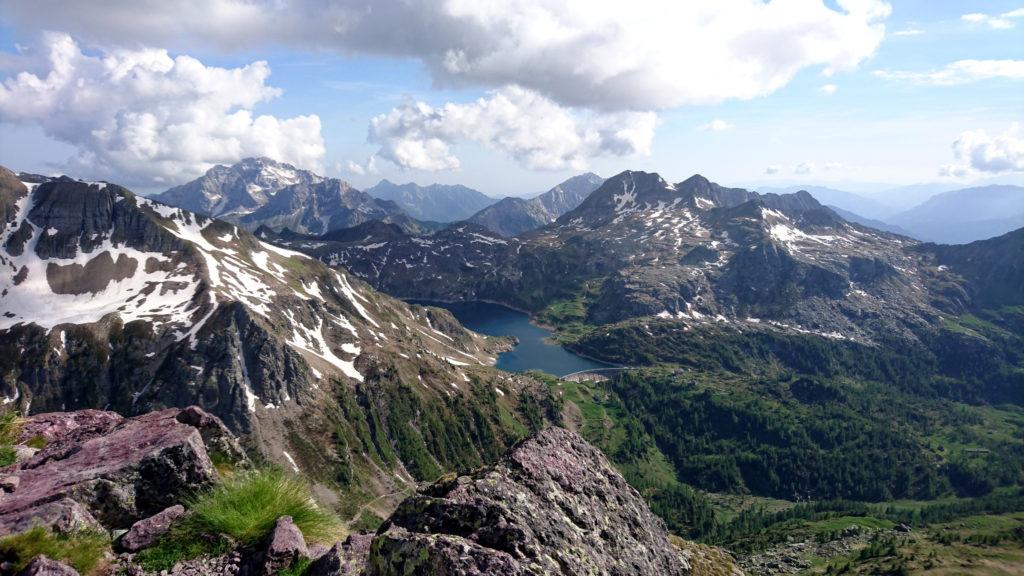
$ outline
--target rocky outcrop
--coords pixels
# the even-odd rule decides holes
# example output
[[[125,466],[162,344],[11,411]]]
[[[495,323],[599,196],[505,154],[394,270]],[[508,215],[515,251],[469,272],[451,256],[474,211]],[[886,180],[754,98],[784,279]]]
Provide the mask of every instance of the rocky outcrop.
[[[690,574],[690,567],[681,551],[671,544],[664,526],[602,454],[575,433],[552,427],[519,444],[495,465],[467,475],[443,479],[404,501],[379,531],[370,552],[366,573],[377,576],[408,574],[491,574],[514,575],[555,574],[657,575],[666,576]]]
[[[0,501],[0,535],[22,531],[37,522],[60,533],[82,528],[124,529],[140,520],[154,515],[177,503],[182,493],[193,492],[213,483],[217,476],[204,442],[204,436],[230,448],[224,451],[227,457],[244,458],[230,434],[218,420],[197,408],[164,410],[133,418],[125,418],[110,412],[87,410],[77,412],[43,414],[27,418],[21,439],[42,437],[46,446],[26,461],[13,465],[6,475],[17,479],[16,487]]]
[[[369,534],[352,534],[343,542],[335,545],[309,565],[305,576],[358,576],[364,574],[373,537]]]

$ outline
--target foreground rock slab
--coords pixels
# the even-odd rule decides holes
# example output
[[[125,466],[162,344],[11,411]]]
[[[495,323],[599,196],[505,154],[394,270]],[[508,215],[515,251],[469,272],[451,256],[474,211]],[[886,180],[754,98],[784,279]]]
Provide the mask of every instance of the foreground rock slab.
[[[180,496],[212,484],[218,476],[204,443],[204,436],[212,438],[220,431],[224,442],[233,442],[232,437],[218,420],[194,408],[163,410],[132,418],[125,418],[114,413],[94,410],[36,415],[28,418],[21,434],[25,437],[41,436],[46,442],[45,447],[29,459],[5,470],[6,476],[15,478],[14,489],[0,500],[0,535],[23,531],[38,523],[59,532],[85,528],[123,529],[142,519],[156,514],[177,503]]]
[[[433,574],[485,575],[596,574],[614,576],[678,576],[690,574],[690,567],[682,552],[671,544],[663,523],[598,450],[570,431],[552,427],[519,444],[494,466],[466,475],[439,481],[405,500],[377,534],[370,551],[366,574],[379,576]]]

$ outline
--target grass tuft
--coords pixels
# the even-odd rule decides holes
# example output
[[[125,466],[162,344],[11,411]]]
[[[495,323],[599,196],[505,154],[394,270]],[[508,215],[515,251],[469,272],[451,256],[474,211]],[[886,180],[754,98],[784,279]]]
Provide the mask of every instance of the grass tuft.
[[[16,459],[16,453],[12,446],[17,443],[21,432],[22,422],[15,410],[10,409],[0,413],[0,468],[14,463]]]
[[[42,554],[53,559],[70,565],[83,575],[92,574],[100,571],[104,554],[110,547],[110,540],[105,534],[94,531],[81,531],[70,534],[55,534],[42,527],[38,526],[24,532],[0,538],[0,557],[12,564],[12,573],[18,573],[36,556]]]
[[[289,515],[308,541],[325,542],[340,535],[340,524],[335,516],[315,503],[306,482],[277,471],[265,470],[235,474],[209,491],[189,499],[186,504],[190,511],[182,523],[183,528],[195,534],[226,535],[243,545],[253,546],[268,535],[279,517]]]
[[[205,555],[224,554],[232,548],[232,542],[248,547],[256,546],[270,534],[277,519],[282,516],[290,516],[308,542],[333,542],[342,536],[341,522],[332,513],[316,505],[307,484],[300,479],[272,470],[259,470],[234,473],[212,489],[187,499],[185,504],[189,511],[157,545],[142,551],[134,557],[135,562],[148,571],[170,570],[177,562]]]

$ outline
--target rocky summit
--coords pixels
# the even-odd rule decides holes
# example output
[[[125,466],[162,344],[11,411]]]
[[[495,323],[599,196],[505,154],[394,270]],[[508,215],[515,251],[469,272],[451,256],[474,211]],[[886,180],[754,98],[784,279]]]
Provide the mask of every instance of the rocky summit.
[[[413,574],[516,575],[577,574],[677,576],[691,574],[685,552],[670,544],[663,522],[651,513],[641,496],[631,488],[599,451],[572,432],[558,428],[546,429],[515,447],[494,465],[466,475],[449,477],[421,490],[403,502],[379,531],[370,551],[368,574],[383,576]]]
[[[231,166],[213,166],[202,176],[188,183],[171,188],[152,197],[156,201],[202,215],[216,217],[252,230],[264,225],[278,229],[287,228],[300,233],[324,233],[332,230],[350,227],[369,220],[381,220],[395,223],[412,232],[421,232],[424,228],[392,201],[380,200],[353,188],[347,182],[334,178],[326,178],[312,172],[266,158],[246,158]]]

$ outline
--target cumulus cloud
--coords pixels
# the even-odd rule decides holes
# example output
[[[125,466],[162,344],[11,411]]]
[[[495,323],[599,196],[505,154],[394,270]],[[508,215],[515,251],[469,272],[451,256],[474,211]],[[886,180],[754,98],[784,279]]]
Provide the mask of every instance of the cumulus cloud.
[[[422,61],[438,85],[495,88],[518,84],[565,106],[610,110],[652,110],[766,96],[785,85],[801,70],[816,66],[827,74],[853,69],[876,51],[885,34],[884,22],[892,7],[882,0],[721,0],[714,2],[665,2],[661,0],[634,0],[625,11],[614,1],[575,2],[546,0],[453,0],[430,2],[399,0],[343,0],[327,3],[317,0],[180,0],[107,0],[100,11],[92,3],[57,0],[7,0],[4,17],[13,27],[63,29],[96,43],[157,44],[181,49],[199,44],[235,49],[284,44],[355,53],[414,58]]]
[[[494,90],[486,96],[470,103],[449,103],[436,108],[422,102],[408,103],[376,117],[370,122],[369,141],[380,146],[376,155],[401,167],[433,171],[459,168],[460,163],[450,146],[462,142],[474,142],[505,153],[533,170],[585,169],[588,159],[597,156],[623,156],[636,154],[649,155],[657,117],[651,112],[582,113],[565,108],[531,90],[513,86]]]
[[[997,30],[1003,30],[1013,28],[1015,25],[1014,19],[1024,18],[1024,7],[1013,10],[996,15],[991,15],[983,13],[969,13],[961,16],[961,20],[970,24],[979,24],[986,25],[990,28]]]
[[[825,84],[819,87],[819,90],[823,93],[830,96],[836,93],[838,89],[838,85],[829,83],[830,84]]]
[[[812,162],[802,162],[794,167],[794,173],[798,175],[804,175],[812,173],[815,169],[815,164]]]
[[[765,175],[776,175],[782,172],[783,168],[781,165],[770,165],[765,168]]]
[[[892,32],[892,36],[898,36],[903,37],[923,35],[925,33],[924,30],[916,28],[907,28]]]
[[[699,131],[705,131],[720,132],[730,129],[734,126],[726,121],[719,119],[715,119],[707,123],[697,127]]]
[[[953,62],[940,69],[924,72],[877,70],[873,73],[878,77],[889,80],[908,81],[913,83],[926,85],[949,86],[965,84],[973,82],[994,79],[1002,79],[1019,80],[1024,79],[1024,60],[976,60],[970,59]]]
[[[210,67],[190,56],[171,57],[165,49],[110,49],[99,55],[85,54],[68,34],[46,33],[40,42],[46,70],[36,73],[24,71],[5,79],[0,88],[0,121],[38,125],[52,138],[74,145],[78,152],[68,163],[77,173],[117,179],[127,183],[148,185],[182,180],[200,174],[214,163],[231,162],[247,156],[265,155],[305,167],[318,168],[325,152],[319,117],[311,115],[285,119],[267,115],[254,116],[252,107],[280,95],[281,91],[266,84],[271,71],[264,61],[237,68]]]
[[[1019,124],[1014,123],[1001,135],[991,136],[984,130],[966,131],[960,134],[953,144],[955,163],[943,166],[940,171],[940,175],[961,177],[979,174],[996,174],[1010,172],[1024,172],[1024,137]]]

